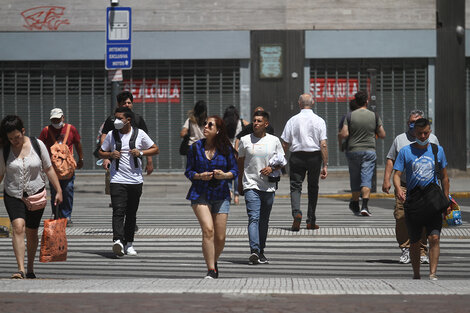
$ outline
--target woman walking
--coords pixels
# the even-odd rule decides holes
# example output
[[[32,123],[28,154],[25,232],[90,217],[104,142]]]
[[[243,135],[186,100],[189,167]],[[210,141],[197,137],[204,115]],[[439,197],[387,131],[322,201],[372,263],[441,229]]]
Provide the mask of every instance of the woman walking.
[[[0,129],[3,146],[0,155],[0,183],[5,176],[4,189],[4,203],[13,227],[12,244],[19,270],[10,277],[14,279],[36,278],[34,271],[34,262],[38,244],[38,228],[47,202],[45,190],[45,174],[57,192],[53,205],[59,205],[62,201],[62,191],[57,177],[51,163],[48,151],[44,144],[39,140],[25,136],[25,129],[22,121],[18,116],[8,115],[0,122]],[[28,202],[28,198],[34,195],[40,196],[39,204],[32,206]],[[25,234],[27,241],[27,271],[25,276],[24,260],[25,254]]]
[[[204,124],[204,134],[205,138],[198,141],[189,149],[187,157],[186,177],[193,182],[186,198],[191,201],[191,205],[202,229],[202,249],[208,271],[205,278],[212,279],[218,278],[218,270],[217,261],[224,248],[226,232],[226,226],[230,204],[230,194],[228,182],[238,176],[238,169],[236,159],[236,152],[232,147],[227,136],[223,120],[217,116],[210,116]]]

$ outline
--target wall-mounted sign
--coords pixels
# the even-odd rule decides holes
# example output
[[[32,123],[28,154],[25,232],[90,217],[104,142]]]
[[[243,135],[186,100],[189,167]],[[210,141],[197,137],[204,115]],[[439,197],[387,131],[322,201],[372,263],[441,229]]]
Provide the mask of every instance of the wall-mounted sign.
[[[282,78],[283,70],[282,57],[283,53],[281,45],[262,45],[259,50],[260,62],[260,79],[273,79]]]
[[[142,80],[123,80],[123,90],[129,90],[132,94],[134,99],[134,103],[146,103],[165,102],[180,103],[180,80],[174,80],[163,79],[159,80],[145,80],[145,82]]]
[[[320,102],[345,102],[349,100],[354,98],[355,93],[359,91],[359,79],[333,78],[316,78],[318,79],[310,78],[310,91],[315,101]],[[370,90],[370,82],[368,79],[367,84],[367,89]]]

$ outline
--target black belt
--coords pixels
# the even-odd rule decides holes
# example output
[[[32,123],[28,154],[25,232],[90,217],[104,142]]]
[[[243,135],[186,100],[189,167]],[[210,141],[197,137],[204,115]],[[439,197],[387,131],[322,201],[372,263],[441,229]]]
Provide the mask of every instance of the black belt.
[[[312,154],[316,155],[317,154],[321,154],[321,151],[317,150],[319,151],[302,151],[290,152],[293,154]]]

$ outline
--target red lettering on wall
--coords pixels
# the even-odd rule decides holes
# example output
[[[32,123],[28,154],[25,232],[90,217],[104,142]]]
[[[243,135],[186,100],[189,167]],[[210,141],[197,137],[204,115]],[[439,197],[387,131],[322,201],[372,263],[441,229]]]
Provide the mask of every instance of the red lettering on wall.
[[[354,98],[355,93],[359,90],[359,83],[358,79],[332,78],[325,79],[323,78],[316,78],[318,79],[310,78],[310,92],[315,100],[315,101],[320,102],[345,102],[349,100]],[[370,82],[368,78],[367,83],[367,89],[370,90]]]
[[[132,94],[134,98],[134,103],[170,102],[175,103],[180,103],[180,80],[165,80],[163,79],[158,81],[154,80],[145,80],[145,82],[142,80],[123,80],[123,86],[124,90],[129,90]]]
[[[26,25],[22,25],[26,28],[30,30],[41,30],[45,29],[52,30],[57,30],[61,24],[69,24],[69,20],[61,17],[63,17],[66,8],[58,6],[39,6],[41,7],[36,7],[26,10],[21,13],[25,21]]]

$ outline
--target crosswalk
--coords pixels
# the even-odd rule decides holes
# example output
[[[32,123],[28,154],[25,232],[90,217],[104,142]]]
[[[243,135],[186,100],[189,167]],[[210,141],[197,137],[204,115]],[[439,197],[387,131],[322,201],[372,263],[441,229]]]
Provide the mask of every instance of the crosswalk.
[[[353,216],[347,208],[347,202],[334,199],[320,199],[317,211],[317,222],[321,228],[317,231],[303,229],[299,232],[289,231],[291,220],[289,199],[276,199],[271,218],[266,253],[270,264],[252,266],[248,264],[249,249],[246,229],[247,219],[244,205],[232,206],[228,224],[226,245],[219,262],[220,278],[270,277],[341,278],[408,278],[412,275],[411,264],[398,264],[400,252],[394,237],[393,199],[371,200],[372,218]],[[68,229],[68,261],[55,263],[35,263],[38,277],[46,279],[68,278],[73,279],[132,278],[201,278],[206,271],[201,249],[201,231],[187,200],[182,199],[153,199],[147,196],[142,199],[138,215],[139,230],[136,235],[134,246],[138,253],[136,257],[127,256],[117,259],[112,252],[111,210],[108,206],[109,199],[95,196],[77,198],[74,210],[74,226]],[[459,228],[444,230],[441,242],[441,255],[437,274],[443,279],[470,279],[470,225],[466,223]],[[0,238],[0,278],[7,278],[17,269],[10,238]],[[423,265],[422,275],[426,276],[428,265]],[[463,207],[464,211],[470,213],[470,208]]]

